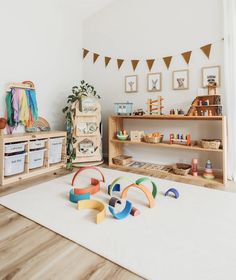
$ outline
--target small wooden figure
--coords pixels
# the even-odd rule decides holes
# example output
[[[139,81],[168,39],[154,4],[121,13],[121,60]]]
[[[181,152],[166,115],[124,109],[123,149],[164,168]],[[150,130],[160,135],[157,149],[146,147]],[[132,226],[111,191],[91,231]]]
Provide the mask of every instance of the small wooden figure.
[[[212,164],[210,160],[208,160],[205,166],[205,171],[203,175],[204,178],[209,179],[214,179],[215,177],[213,173],[212,166]]]
[[[193,159],[192,162],[192,175],[194,176],[198,176],[198,171],[197,167],[198,163],[198,159]]]

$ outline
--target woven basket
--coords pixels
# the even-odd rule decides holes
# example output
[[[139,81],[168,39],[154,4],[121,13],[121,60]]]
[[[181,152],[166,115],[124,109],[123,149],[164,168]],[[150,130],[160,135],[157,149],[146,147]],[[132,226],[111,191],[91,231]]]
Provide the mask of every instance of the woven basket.
[[[187,173],[189,173],[191,169],[191,165],[182,163],[175,163],[177,164],[173,165],[173,170],[175,174],[185,176],[189,174]]]
[[[113,160],[112,158],[114,164],[118,165],[122,165],[123,166],[128,164],[132,162],[132,156],[121,155],[121,156],[114,157]]]
[[[163,139],[163,135],[162,135],[159,137],[153,137],[145,135],[144,137],[144,141],[148,143],[161,143]]]
[[[221,142],[221,140],[217,140],[216,138],[216,140],[206,139],[202,139],[201,142],[202,147],[206,149],[216,149],[216,150],[220,148]]]

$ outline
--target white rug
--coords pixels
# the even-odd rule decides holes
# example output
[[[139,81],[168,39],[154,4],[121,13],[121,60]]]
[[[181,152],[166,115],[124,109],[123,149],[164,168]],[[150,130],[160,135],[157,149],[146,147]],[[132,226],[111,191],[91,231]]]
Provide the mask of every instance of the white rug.
[[[156,207],[152,209],[148,208],[146,199],[142,193],[131,189],[128,194],[128,199],[141,211],[141,215],[136,217],[130,216],[124,220],[115,220],[107,210],[108,217],[98,226],[95,222],[96,210],[77,210],[76,205],[69,202],[68,197],[72,175],[68,175],[4,197],[0,198],[1,204],[42,225],[64,236],[110,260],[148,279],[161,280],[236,280],[236,194],[219,191],[157,179],[152,179],[158,183],[159,194],[156,199]],[[106,178],[106,185],[102,185],[102,191],[91,198],[99,199],[107,203],[109,199],[107,192],[107,185],[115,178],[122,175],[134,180],[143,176],[101,168]],[[177,200],[170,197],[164,197],[161,193],[171,187],[176,187],[181,195]],[[88,182],[87,171],[77,182]]]

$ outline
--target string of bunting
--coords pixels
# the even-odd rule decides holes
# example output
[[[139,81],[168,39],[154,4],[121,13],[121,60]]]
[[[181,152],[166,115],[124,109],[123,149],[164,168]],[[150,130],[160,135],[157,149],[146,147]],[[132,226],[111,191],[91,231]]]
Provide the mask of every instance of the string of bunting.
[[[118,70],[120,69],[125,61],[130,61],[133,69],[135,71],[138,65],[141,60],[139,59],[130,59],[132,60],[117,58],[115,59],[116,61]],[[202,46],[199,48],[207,58],[209,59],[211,53],[212,45],[221,41],[225,39],[221,39],[221,40]],[[83,59],[85,59],[89,53],[92,53],[93,61],[93,63],[96,63],[98,59],[101,55],[97,53],[92,52],[89,50],[84,48],[82,49],[83,53]],[[190,61],[193,50],[189,51],[188,51],[181,53],[181,55],[186,63],[188,65]],[[177,55],[173,55],[159,58],[163,60],[168,70],[170,66],[172,59],[172,58]],[[149,70],[150,72],[152,69],[154,64],[157,59],[153,58],[148,58],[150,59],[146,59],[146,63]],[[110,62],[113,58],[109,56],[105,56],[104,58],[104,62],[105,68],[109,65]]]

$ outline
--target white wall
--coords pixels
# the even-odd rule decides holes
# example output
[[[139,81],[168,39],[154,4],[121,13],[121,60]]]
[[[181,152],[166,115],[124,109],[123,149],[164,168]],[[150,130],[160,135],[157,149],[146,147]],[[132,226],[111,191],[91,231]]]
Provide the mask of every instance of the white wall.
[[[187,110],[201,85],[201,67],[213,65],[223,65],[223,42],[218,43],[213,46],[210,60],[209,61],[197,47],[222,39],[223,33],[222,9],[220,0],[181,0],[177,1],[169,0],[119,0],[83,22],[83,47],[98,53],[116,58],[139,58],[143,60],[138,67],[135,74],[139,75],[139,92],[132,94],[124,93],[124,76],[134,73],[129,62],[125,63],[119,72],[114,59],[105,70],[104,61],[100,58],[96,64],[92,64],[92,54],[85,59],[83,65],[83,76],[89,82],[94,84],[102,98],[101,99],[105,132],[105,152],[107,152],[107,117],[113,113],[113,103],[128,100],[134,102],[135,108],[146,108],[146,100],[151,97],[155,98],[157,93],[146,93],[146,75],[148,71],[144,61],[148,58],[157,58],[180,53],[185,51],[197,49],[193,51],[189,68],[180,55],[174,57],[169,72],[166,68],[162,60],[158,59],[151,72],[163,72],[163,88],[161,94],[164,98],[165,114],[172,108],[182,108]],[[208,135],[207,125],[203,130],[201,124],[197,125],[197,130],[203,131],[203,135],[196,135],[191,128],[192,124],[186,130],[181,128],[185,123],[171,125],[170,129],[165,130],[164,125],[159,122],[147,127],[147,123],[140,123],[137,128],[149,130],[158,130],[165,131],[167,136],[170,132],[187,131],[192,132],[194,138],[219,136],[217,130],[212,129],[212,134]],[[190,69],[190,89],[185,91],[173,91],[171,79],[173,70],[186,69]],[[195,154],[182,155],[174,152],[169,158],[166,150],[158,150],[158,161],[165,162],[170,162],[174,154],[179,161],[190,160]],[[157,152],[145,148],[145,152],[138,152],[137,158],[156,162]],[[137,155],[135,147],[127,149],[129,154]],[[202,157],[202,163],[207,159]],[[214,159],[217,166],[218,159]]]

